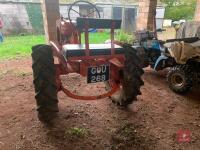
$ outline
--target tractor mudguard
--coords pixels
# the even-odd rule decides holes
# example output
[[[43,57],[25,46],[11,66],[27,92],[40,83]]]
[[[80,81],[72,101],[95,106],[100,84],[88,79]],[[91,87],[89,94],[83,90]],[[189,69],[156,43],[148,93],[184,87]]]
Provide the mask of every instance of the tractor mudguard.
[[[167,56],[163,55],[161,55],[157,60],[155,64],[153,69],[157,71],[160,70],[159,67],[159,66],[162,62],[163,60],[167,60],[169,58]]]

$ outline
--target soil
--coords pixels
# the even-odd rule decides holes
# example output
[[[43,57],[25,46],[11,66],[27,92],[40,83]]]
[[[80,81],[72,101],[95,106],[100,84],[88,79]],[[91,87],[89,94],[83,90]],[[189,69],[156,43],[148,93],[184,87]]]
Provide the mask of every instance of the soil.
[[[200,89],[196,88],[186,95],[178,95],[174,93],[168,88],[165,76],[167,71],[155,72],[147,68],[143,77],[145,84],[142,88],[142,95],[138,97],[138,101],[136,101],[126,109],[119,108],[113,104],[109,98],[96,101],[82,101],[74,100],[66,96],[62,93],[59,93],[59,103],[60,111],[56,120],[50,125],[46,125],[38,121],[34,96],[34,90],[32,81],[31,58],[22,58],[20,59],[1,61],[0,66],[0,150],[95,150],[146,150],[199,150],[200,146]],[[68,87],[72,89],[78,91],[82,94],[90,94],[95,93],[98,88],[91,88],[90,85],[85,85],[85,79],[75,74],[73,74],[67,77]],[[189,142],[180,142],[178,131],[189,131]],[[99,85],[92,85],[97,87]]]

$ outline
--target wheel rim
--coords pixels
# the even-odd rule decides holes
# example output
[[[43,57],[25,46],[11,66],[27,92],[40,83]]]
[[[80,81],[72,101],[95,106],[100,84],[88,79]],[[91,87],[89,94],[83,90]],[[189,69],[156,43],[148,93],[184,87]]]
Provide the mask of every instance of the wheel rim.
[[[171,82],[174,86],[178,87],[182,88],[180,87],[184,86],[184,78],[179,74],[174,74],[173,76],[172,74],[171,81]]]

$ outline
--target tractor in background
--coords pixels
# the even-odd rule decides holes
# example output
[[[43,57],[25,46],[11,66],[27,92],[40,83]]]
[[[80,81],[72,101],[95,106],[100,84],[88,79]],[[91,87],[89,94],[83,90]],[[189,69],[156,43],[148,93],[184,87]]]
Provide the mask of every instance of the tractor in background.
[[[141,94],[140,88],[144,83],[141,77],[144,72],[142,68],[141,62],[137,54],[137,50],[130,45],[116,41],[114,41],[114,29],[121,29],[121,20],[105,19],[100,19],[100,14],[96,6],[91,3],[84,1],[78,1],[72,4],[71,4],[68,10],[68,18],[62,18],[56,22],[57,32],[57,41],[51,41],[49,45],[37,45],[32,47],[32,57],[33,63],[32,67],[33,71],[36,103],[37,103],[38,116],[41,121],[47,122],[55,118],[58,111],[58,92],[62,91],[70,98],[82,100],[95,100],[110,97],[115,104],[122,106],[127,106],[137,99],[137,96]],[[72,73],[77,73],[84,77],[87,77],[87,83],[96,83],[101,82],[105,83],[106,93],[92,96],[90,95],[78,95],[65,87],[62,82],[61,76],[70,74]],[[89,32],[95,29],[110,29],[111,40],[110,44],[89,44]],[[85,4],[90,6],[91,10],[88,14],[81,14],[80,12],[76,11],[74,7],[80,3]],[[82,43],[81,34],[84,33],[85,43]],[[76,17],[73,19],[72,11],[76,13]]]
[[[182,38],[171,39],[164,41],[158,40],[155,32],[145,31],[136,32],[136,37],[137,41],[134,44],[137,51],[138,55],[142,61],[143,67],[144,68],[149,66],[156,71],[162,70],[166,68],[170,68],[167,77],[168,84],[170,89],[177,93],[181,94],[186,93],[195,85],[200,84],[200,40],[198,36],[194,37],[190,37]]]

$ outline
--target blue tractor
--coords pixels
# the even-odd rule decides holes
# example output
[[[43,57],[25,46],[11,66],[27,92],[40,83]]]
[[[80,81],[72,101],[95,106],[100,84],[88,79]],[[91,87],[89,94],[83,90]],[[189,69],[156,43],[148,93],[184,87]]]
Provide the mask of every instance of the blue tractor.
[[[173,91],[180,94],[187,93],[195,84],[200,82],[200,41],[198,37],[186,38],[172,39],[165,41],[161,41],[156,38],[155,32],[143,31],[136,33],[136,37],[137,41],[134,45],[134,47],[136,47],[138,55],[141,59],[143,64],[143,68],[150,66],[150,67],[156,71],[158,71],[162,70],[166,68],[170,68],[167,76],[167,80],[169,85],[169,88]],[[197,46],[194,46],[193,43],[197,43]],[[184,56],[187,55],[188,57]]]

